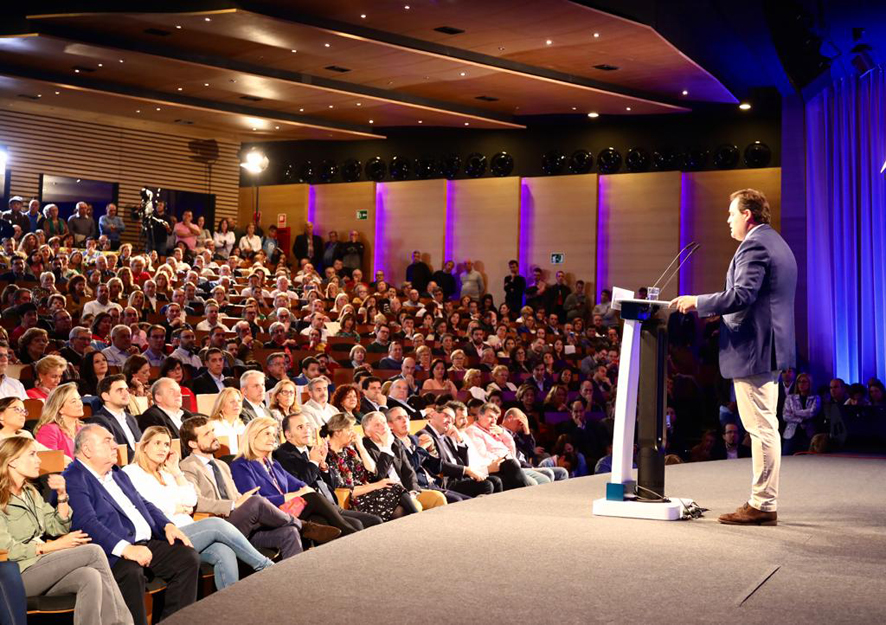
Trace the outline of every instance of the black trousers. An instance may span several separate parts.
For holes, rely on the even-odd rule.
[[[359,531],[368,527],[383,524],[383,519],[376,515],[355,510],[348,510],[340,509],[341,515],[353,526]]]
[[[195,602],[197,597],[200,563],[200,556],[194,549],[177,542],[172,546],[165,540],[152,540],[144,544],[152,553],[152,559],[148,569],[151,574],[164,580],[167,585],[165,592],[164,609],[159,621]],[[146,569],[136,562],[119,558],[112,568],[112,572],[117,582],[124,600],[133,618],[135,625],[148,625],[144,601],[146,579]]]
[[[352,534],[361,529],[352,524],[342,514],[342,510],[332,503],[317,491],[303,495],[306,505],[299,517],[301,519],[332,526],[340,529],[342,535],[347,535]]]
[[[508,490],[528,486],[530,486],[525,476],[519,463],[513,459],[506,459],[500,465],[499,470],[495,475],[501,480],[504,490]]]
[[[494,483],[491,479],[485,479],[481,481],[476,481],[467,477],[467,479],[449,480],[447,483],[447,487],[450,491],[454,491],[470,497],[474,497],[493,493],[496,489]]]
[[[233,511],[226,519],[245,535],[256,548],[279,549],[281,560],[302,552],[301,538],[299,531],[301,523],[269,502],[266,498],[259,496],[253,496]]]

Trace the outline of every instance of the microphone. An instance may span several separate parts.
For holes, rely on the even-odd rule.
[[[691,247],[700,245],[693,241],[692,241],[683,248],[678,253],[652,286],[654,289],[668,273],[671,269],[673,267],[674,263],[678,261],[684,252]]]
[[[689,244],[690,245],[686,247],[692,246],[686,255],[676,268],[672,272],[667,280],[659,289],[659,291],[664,290],[664,289],[676,275],[678,275],[680,269],[691,256],[701,247],[700,244],[694,242]],[[683,251],[681,251],[677,258],[679,258]]]

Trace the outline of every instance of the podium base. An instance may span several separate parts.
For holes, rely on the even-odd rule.
[[[687,508],[693,503],[691,499],[683,498],[671,498],[671,502],[647,502],[627,500],[621,501],[608,500],[604,498],[593,501],[593,514],[599,516],[607,516],[669,521],[679,520],[683,518],[683,510]]]

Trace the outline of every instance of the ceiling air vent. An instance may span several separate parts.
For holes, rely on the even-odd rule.
[[[95,71],[95,69],[93,68],[82,66],[75,66],[71,69],[73,69],[78,73],[91,73]]]
[[[329,65],[331,66],[326,66],[325,69],[331,71],[341,73],[345,73],[351,71],[349,68],[333,65]]]
[[[435,31],[443,33],[449,35],[453,35],[460,34],[465,32],[464,30],[452,27],[446,26],[442,26],[434,29]]]
[[[262,101],[262,98],[255,96],[247,95],[240,96],[240,100],[241,99],[253,102],[258,102]]]
[[[178,119],[174,120],[174,123],[184,125],[193,125],[194,122],[191,120],[181,119]]]
[[[498,99],[500,98],[484,95],[480,95],[482,96],[476,96],[475,99],[487,102],[492,102],[500,100]]]
[[[596,69],[603,71],[615,71],[619,69],[619,67],[607,64],[599,64],[592,66]]]
[[[36,101],[40,99],[40,97],[35,95],[25,94],[18,94],[17,97],[31,100]]]
[[[170,36],[172,32],[156,28],[149,28],[143,31],[146,34],[163,37]]]

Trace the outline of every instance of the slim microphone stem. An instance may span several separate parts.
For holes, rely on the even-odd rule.
[[[667,281],[659,288],[663,292],[665,288],[671,281],[678,274],[680,269],[685,263],[700,246],[700,244],[696,244],[688,253],[685,257],[671,274]]]
[[[678,253],[671,262],[666,268],[661,275],[652,286],[653,288],[657,287],[660,281],[666,276],[673,266],[681,257],[686,250],[694,245],[698,245],[696,242],[692,241],[683,248]]]

